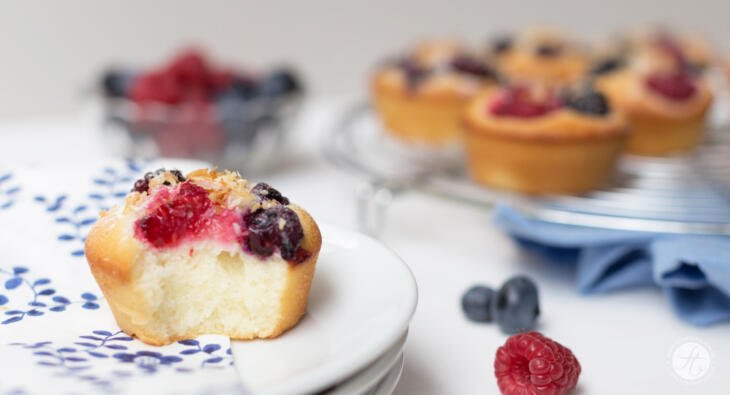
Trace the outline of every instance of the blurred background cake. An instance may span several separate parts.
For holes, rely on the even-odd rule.
[[[592,70],[597,84],[608,96],[615,108],[626,115],[631,127],[631,135],[627,148],[629,153],[645,155],[666,155],[686,152],[696,147],[702,140],[707,116],[713,96],[704,72],[712,63],[712,54],[707,43],[695,36],[671,32],[666,29],[631,32],[613,45],[613,54],[610,50],[599,56]]]
[[[487,51],[487,57],[494,60],[501,74],[507,79],[515,83],[537,83],[554,86],[572,84],[583,78],[588,68],[588,59],[586,50],[574,37],[556,28],[548,27],[534,27],[519,32],[513,35],[500,35],[493,39]]]
[[[471,103],[466,116],[468,128],[466,143],[468,166],[474,180],[488,186],[533,194],[581,193],[603,185],[610,179],[627,135],[626,123],[621,115],[612,111],[605,97],[588,85],[574,91],[562,91],[542,86],[524,86],[516,85],[482,95]]]
[[[410,143],[431,146],[448,145],[459,141],[462,133],[462,114],[468,102],[480,91],[494,86],[498,78],[493,68],[482,59],[459,42],[444,40],[438,41],[422,41],[406,54],[384,64],[376,70],[371,82],[371,93],[373,105],[379,114],[387,132],[398,139]]]

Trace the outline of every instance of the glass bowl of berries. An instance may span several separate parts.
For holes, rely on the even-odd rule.
[[[180,53],[164,66],[138,72],[121,69],[110,69],[103,76],[100,82],[104,106],[105,133],[114,133],[114,146],[124,155],[134,157],[167,157],[200,159],[219,166],[250,172],[262,170],[282,147],[286,133],[290,128],[301,102],[303,91],[300,79],[294,71],[286,68],[279,68],[257,73],[213,66],[199,50],[191,49]]]

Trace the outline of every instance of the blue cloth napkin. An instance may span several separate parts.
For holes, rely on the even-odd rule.
[[[498,206],[495,213],[495,222],[525,248],[538,253],[550,261],[565,262],[576,265],[576,285],[581,294],[599,293],[639,286],[659,286],[664,290],[673,309],[680,318],[694,325],[703,326],[730,319],[730,237],[714,236],[694,236],[614,230],[563,225],[529,219],[507,206]]]

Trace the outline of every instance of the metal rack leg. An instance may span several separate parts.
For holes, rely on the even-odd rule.
[[[358,228],[364,233],[374,237],[379,236],[385,228],[386,212],[393,200],[393,191],[389,188],[376,181],[367,181],[360,184],[356,189],[357,221]]]

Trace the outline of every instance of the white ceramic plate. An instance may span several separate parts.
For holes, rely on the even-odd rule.
[[[401,353],[398,359],[395,364],[387,374],[376,386],[366,393],[366,395],[391,395],[394,391],[400,379],[403,370],[404,364],[404,357]]]
[[[362,394],[373,388],[381,380],[385,377],[397,362],[401,354],[407,338],[407,332],[402,337],[374,362],[363,370],[356,373],[354,376],[339,384],[333,390],[324,392],[324,395],[345,395]]]
[[[245,386],[255,395],[291,395],[317,392],[345,379],[374,361],[401,337],[407,328],[417,303],[417,290],[415,281],[409,269],[397,255],[373,239],[358,233],[338,227],[322,225],[323,243],[310,295],[308,313],[297,326],[277,339],[241,342],[233,342],[232,347],[236,367]]]

